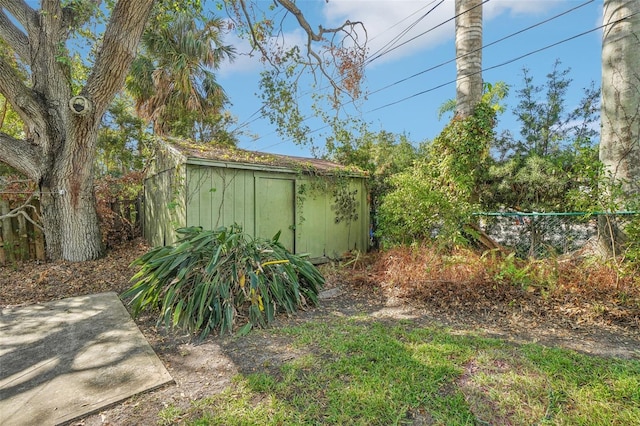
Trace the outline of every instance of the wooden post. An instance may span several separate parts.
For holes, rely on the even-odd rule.
[[[12,230],[13,230],[11,218],[2,219],[2,230],[3,250],[4,254],[5,262],[11,262],[15,261],[14,250],[14,240]],[[8,202],[4,200],[0,200],[0,215],[8,214],[10,210]]]
[[[4,241],[2,237],[2,233],[0,231],[0,266],[5,266],[7,262],[6,255],[4,248]],[[0,221],[0,228],[2,228],[2,224]]]
[[[27,225],[27,221],[24,216],[20,215],[17,218],[18,230],[17,249],[16,258],[22,261],[30,259],[29,244],[29,240],[30,238]]]

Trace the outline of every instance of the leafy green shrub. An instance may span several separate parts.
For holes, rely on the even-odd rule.
[[[482,101],[476,108],[472,116],[463,118],[454,118],[427,148],[426,158],[422,161],[418,161],[410,168],[390,178],[392,189],[383,198],[379,211],[379,222],[378,235],[383,241],[392,245],[436,239],[446,245],[456,245],[465,243],[464,225],[470,221],[471,212],[478,209],[481,200],[478,189],[486,171],[489,158],[490,142],[494,139],[495,110],[488,104]]]
[[[131,298],[134,316],[149,308],[160,308],[159,323],[200,333],[200,338],[206,337],[211,331],[219,329],[220,333],[231,332],[238,319],[246,322],[238,332],[245,333],[255,326],[265,326],[272,321],[279,310],[291,313],[308,304],[316,304],[319,290],[324,284],[324,278],[308,260],[287,251],[278,241],[279,233],[272,239],[251,239],[238,225],[221,227],[213,231],[204,231],[199,227],[180,228],[177,232],[182,236],[175,246],[159,247],[153,249],[132,263],[142,267],[131,279],[136,283],[122,295]]]
[[[408,244],[436,239],[444,244],[449,243],[456,244],[464,242],[461,232],[465,223],[470,217],[471,211],[471,205],[463,199],[459,199],[434,187],[435,178],[427,165],[417,163],[413,168],[393,176],[390,180],[395,189],[385,196],[379,210],[377,235],[384,243],[392,246],[396,244]]]
[[[536,288],[544,290],[552,290],[557,287],[559,271],[557,261],[553,259],[540,260],[532,259],[523,260],[517,258],[516,253],[513,252],[506,255],[495,250],[484,252],[481,258],[484,262],[486,270],[487,276],[492,277],[497,283],[508,283],[526,289],[532,289]]]

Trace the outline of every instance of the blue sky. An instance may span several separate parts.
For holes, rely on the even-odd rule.
[[[522,68],[527,67],[536,84],[543,84],[556,59],[560,59],[563,68],[570,67],[573,81],[567,96],[569,106],[576,106],[585,88],[593,82],[599,87],[601,69],[600,65],[601,31],[594,31],[554,46],[549,46],[598,27],[602,21],[602,0],[490,0],[484,6],[484,42],[485,46],[571,9],[575,10],[529,30],[487,47],[483,51],[483,80],[489,83],[503,81],[511,86],[511,96],[505,101],[508,111],[500,117],[499,129],[511,129],[517,133],[517,124],[508,110],[516,105],[515,91],[522,86]],[[401,39],[400,43],[415,38],[365,67],[364,91],[370,93],[351,113],[370,123],[370,129],[407,134],[415,143],[436,137],[446,123],[446,119],[438,120],[438,108],[447,100],[455,97],[455,84],[445,84],[455,79],[455,53],[453,20],[421,36],[419,35],[454,17],[454,0],[446,0]],[[347,19],[363,21],[367,29],[370,51],[375,52],[439,2],[427,0],[298,0],[297,4],[314,27],[335,25]],[[231,111],[241,124],[250,121],[249,131],[258,137],[241,136],[240,146],[247,149],[295,155],[310,155],[309,147],[301,147],[281,138],[266,118],[257,119],[255,114],[261,106],[258,83],[262,66],[257,58],[240,55],[234,64],[223,65],[219,79],[232,101]],[[291,19],[284,28],[291,43],[301,39],[301,33]],[[231,34],[225,38],[226,43],[234,44],[240,53],[249,52],[246,44]],[[316,146],[322,147],[323,133],[314,134]],[[415,74],[419,75],[385,89],[379,90]],[[311,128],[319,128],[321,124],[310,121]],[[448,61],[450,62],[433,70],[422,72]],[[271,2],[258,0],[267,7]],[[304,114],[313,115],[309,109]]]

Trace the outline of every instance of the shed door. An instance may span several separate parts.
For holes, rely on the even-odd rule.
[[[279,179],[275,178],[259,177],[256,181],[256,233],[258,237],[271,238],[280,230],[281,234],[279,240],[286,248],[293,252],[295,249],[295,181],[290,179]]]

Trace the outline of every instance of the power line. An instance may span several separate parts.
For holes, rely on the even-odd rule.
[[[434,70],[478,51],[494,45],[520,34],[547,23],[569,13],[573,12],[578,9],[596,1],[594,0],[589,0],[581,4],[542,21],[503,37],[470,52],[438,64],[385,86],[369,93],[369,95],[375,94],[394,86],[402,83],[426,73]]]
[[[243,123],[239,125],[229,133],[234,133],[241,129],[258,120],[265,117],[265,113],[253,119],[252,118],[265,109],[265,105],[263,105],[246,119]],[[399,36],[394,37],[390,43],[394,42],[394,40],[398,40],[412,28],[423,19],[444,2],[444,0],[441,0],[438,4],[425,13],[419,19],[403,30]],[[425,9],[437,1],[438,0],[433,0],[432,2],[422,7],[396,23],[372,39],[373,40],[378,37],[387,32],[416,14]],[[389,43],[376,52],[376,57],[367,61],[362,67],[362,68],[372,61],[396,49],[391,49],[385,52],[378,53],[389,45]],[[314,91],[308,91],[298,96],[297,100],[313,92]],[[423,35],[436,28],[437,26],[421,34]],[[331,86],[326,86],[318,90],[323,90]],[[466,13],[467,11],[461,13]]]
[[[406,17],[397,22],[386,29],[371,39],[371,40],[375,40],[375,39],[380,37],[383,34],[389,31],[399,25],[403,22],[427,8],[431,5],[437,1],[438,0],[433,0],[429,3],[421,7],[417,10]],[[429,14],[429,12],[426,13]]]
[[[573,12],[582,7],[594,2],[596,0],[588,0],[578,5],[544,20],[505,36],[467,54],[471,54],[504,41],[508,39],[554,20],[565,15]],[[607,25],[603,25],[598,27],[544,47],[497,65],[482,70],[478,72],[459,77],[464,78],[472,75],[504,66],[523,58],[590,33],[598,30]],[[462,55],[431,67],[410,76],[402,79],[369,93],[369,95],[377,93],[421,75],[450,63],[466,55]],[[458,78],[452,80],[412,95],[365,112],[364,114],[374,112],[424,94],[431,92],[456,82]],[[291,141],[290,139],[267,146],[261,149],[267,149]],[[330,126],[326,125],[308,133],[314,133]],[[312,118],[312,116],[307,116],[303,121]],[[622,18],[621,20],[626,19],[630,17]],[[452,18],[444,22],[450,21]],[[355,102],[351,101],[348,104]],[[264,138],[260,137],[258,140]],[[275,133],[275,131],[269,134]]]
[[[462,76],[459,78],[465,78],[476,74],[505,66],[524,58],[567,42],[599,30],[605,27],[627,19],[635,15],[635,13],[616,21],[601,25],[597,27],[551,44],[511,59],[502,63],[486,68],[480,71]],[[582,7],[594,2],[596,0],[589,0],[581,4],[540,22],[515,32],[490,43],[475,51],[494,45],[531,29],[547,23]],[[433,91],[454,83],[459,79],[457,78],[452,80],[438,85],[398,100],[367,111],[363,114],[374,112],[397,104]],[[370,93],[374,94],[432,70],[433,70],[458,59],[454,58],[391,84]],[[291,141],[291,138],[268,146],[261,149],[267,149]],[[307,133],[315,133],[331,126],[324,125]],[[307,116],[303,121],[310,119],[313,116]],[[256,140],[264,139],[263,135]],[[450,18],[447,22],[454,18]],[[355,102],[351,101],[348,104]],[[275,131],[270,133],[272,135]]]
[[[402,31],[390,41],[372,55],[363,66],[363,67],[369,64],[375,60],[381,57],[395,49],[394,45],[398,41],[405,35],[410,31],[420,22],[425,18],[438,7],[444,3],[444,0],[441,1],[411,24]],[[429,5],[433,4],[437,0],[433,0]]]
[[[592,29],[575,35],[535,50],[511,59],[502,63],[486,68],[476,72],[470,73],[420,92],[414,94],[393,102],[384,105],[368,111],[366,113],[377,111],[427,93],[456,82],[459,79],[464,78],[486,71],[498,68],[512,63],[524,58],[548,49],[583,36],[599,30],[603,28],[620,22],[630,18],[640,12],[636,12],[618,20],[604,24]]]
[[[486,3],[491,0],[484,0],[483,2],[450,18],[436,25],[425,31],[398,45],[397,45],[385,52],[387,54],[394,50],[395,50],[419,38],[440,27],[450,22],[456,18],[478,7],[482,7]],[[375,58],[370,61],[372,61],[379,58]]]
[[[375,57],[369,60],[362,65],[362,69],[371,62],[412,41],[427,34],[435,29],[468,12],[487,3],[489,0],[485,0],[484,2],[460,13],[427,30],[415,37],[401,44],[387,50],[379,54]],[[265,105],[262,105],[259,109],[254,112],[245,122],[230,132],[234,133],[254,122],[265,117],[264,113],[254,119],[250,119],[265,109]],[[444,2],[444,0],[441,1],[424,14],[416,21],[402,31],[400,36],[405,34],[419,22],[432,12]],[[437,0],[433,0],[432,2],[419,9],[407,17],[388,28],[385,32],[388,31],[422,10],[433,4]],[[261,136],[255,140],[258,140],[276,133],[276,131],[273,131],[268,134]],[[298,96],[297,100],[313,92],[309,91]],[[305,121],[311,118],[313,116],[307,116],[301,121]],[[319,90],[324,90],[330,86],[327,86]],[[284,143],[286,141],[283,141],[276,144]],[[351,100],[348,104],[353,103]],[[397,35],[395,39],[399,39]]]

